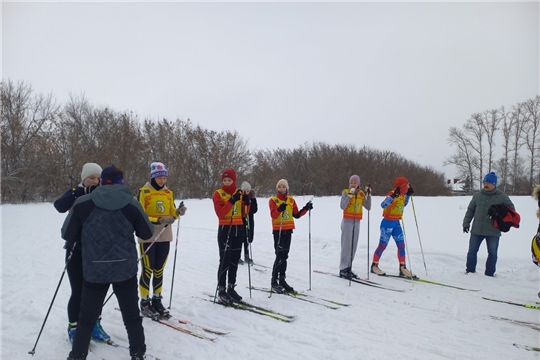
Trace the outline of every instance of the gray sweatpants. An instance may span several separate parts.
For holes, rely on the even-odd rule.
[[[355,255],[358,243],[360,228],[360,220],[342,219],[341,230],[341,249],[340,270],[352,267],[351,255],[352,253],[352,261]]]

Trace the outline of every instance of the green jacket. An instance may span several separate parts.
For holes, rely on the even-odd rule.
[[[474,194],[469,204],[463,220],[463,227],[470,227],[470,222],[474,219],[470,233],[475,235],[492,236],[496,236],[500,237],[501,231],[493,226],[493,221],[488,214],[488,209],[495,204],[505,204],[515,210],[514,205],[508,196],[502,191],[496,188],[492,191],[488,192],[483,189]]]

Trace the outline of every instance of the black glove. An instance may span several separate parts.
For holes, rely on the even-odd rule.
[[[238,201],[239,201],[241,197],[241,193],[238,189],[231,197],[229,200],[233,205]]]
[[[471,228],[467,227],[463,227],[463,233],[469,233],[469,229]]]
[[[371,193],[371,186],[369,185],[365,187],[365,191],[366,195],[370,195]]]
[[[283,202],[278,208],[277,207],[278,211],[282,212],[285,211],[286,207],[287,206],[285,202]]]
[[[313,210],[313,205],[311,201],[309,201],[304,207],[303,209],[307,211],[311,210],[312,208]]]
[[[407,195],[411,196],[414,192],[413,188],[411,188],[413,187],[409,185],[408,192],[407,190]]]
[[[244,205],[250,205],[251,201],[250,196],[248,194],[244,194],[242,197],[242,202],[243,200]]]
[[[491,218],[496,217],[497,217],[498,214],[497,209],[495,206],[491,206],[488,210],[488,214]]]
[[[395,198],[399,196],[401,192],[399,187],[397,187],[391,195],[392,198]]]
[[[85,194],[89,194],[96,189],[99,185],[94,185],[90,186],[84,187],[84,190]]]

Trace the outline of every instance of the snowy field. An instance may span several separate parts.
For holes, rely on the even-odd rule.
[[[462,220],[471,197],[414,197],[416,216],[427,269],[426,275],[412,204],[406,208],[404,219],[411,269],[418,277],[481,291],[465,291],[434,285],[369,275],[371,280],[407,291],[395,292],[354,283],[323,274],[309,272],[309,236],[311,232],[311,269],[337,273],[339,264],[341,213],[338,196],[315,198],[311,219],[307,215],[296,221],[287,271],[289,284],[306,294],[350,304],[335,310],[286,296],[253,291],[248,290],[248,268],[244,265],[239,267],[237,291],[249,302],[298,317],[290,324],[252,313],[230,309],[200,299],[206,293],[215,293],[218,261],[217,220],[211,200],[184,200],[188,210],[180,224],[175,281],[171,312],[177,317],[230,333],[211,342],[193,337],[146,319],[144,324],[148,354],[164,359],[374,359],[378,360],[411,359],[505,359],[539,359],[539,353],[516,348],[513,343],[539,346],[539,332],[531,328],[493,319],[489,315],[539,323],[539,310],[483,300],[482,296],[533,304],[539,300],[539,269],[531,261],[530,242],[537,228],[536,203],[531,197],[512,197],[522,218],[521,227],[502,235],[495,278],[483,276],[487,250],[482,244],[476,274],[464,274],[469,235],[462,233]],[[1,359],[30,359],[28,352],[32,349],[64,267],[64,252],[60,229],[66,215],[57,213],[51,203],[2,206],[2,334]],[[66,275],[62,283],[33,359],[65,359],[71,350],[66,331],[67,321],[66,306],[70,290]],[[353,270],[363,277],[367,277],[367,266],[378,243],[382,197],[374,197],[369,224],[369,243],[367,211],[361,225],[360,243]],[[259,211],[255,216],[254,261],[262,265],[272,266],[274,256],[267,199],[259,198]],[[103,308],[103,327],[118,344],[127,345],[127,339],[114,296]],[[128,350],[94,343],[88,359],[129,359]],[[392,239],[381,260],[380,267],[391,275],[399,273],[395,244]],[[250,272],[253,286],[269,287],[271,271],[261,267]],[[174,253],[174,241],[165,273],[164,304],[169,305]],[[295,197],[300,208],[310,197]],[[176,222],[172,230],[176,236]]]

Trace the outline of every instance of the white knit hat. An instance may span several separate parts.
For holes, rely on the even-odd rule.
[[[83,165],[83,166],[81,174],[81,181],[83,181],[88,177],[92,175],[101,175],[102,169],[98,164],[94,163],[87,163]]]
[[[241,185],[241,190],[245,191],[249,191],[251,190],[251,186],[247,181],[243,181]]]
[[[278,186],[279,185],[281,184],[286,186],[287,192],[289,192],[289,185],[287,180],[285,179],[281,179],[277,182],[276,187],[276,191]]]

